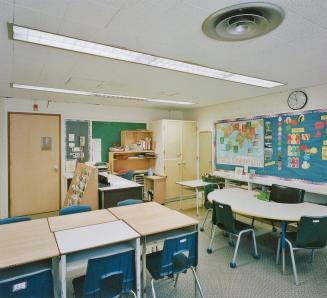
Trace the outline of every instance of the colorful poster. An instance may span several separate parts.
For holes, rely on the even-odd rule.
[[[256,119],[254,120],[226,122],[221,122],[216,124],[216,160],[218,164],[237,165],[255,167],[264,167],[264,119]],[[226,150],[227,146],[233,150]],[[268,139],[265,140],[269,143]]]

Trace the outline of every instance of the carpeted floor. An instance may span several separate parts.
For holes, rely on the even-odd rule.
[[[217,230],[212,254],[208,255],[206,251],[210,237],[210,223],[208,219],[204,233],[199,231],[199,260],[198,273],[205,297],[210,298],[217,297],[229,297],[233,298],[242,297],[309,297],[327,297],[327,249],[316,252],[314,263],[309,263],[310,251],[300,251],[296,253],[296,261],[300,285],[296,287],[293,277],[289,254],[286,254],[286,275],[281,275],[281,265],[275,265],[275,255],[278,233],[272,233],[270,226],[257,222],[256,226],[257,242],[261,260],[256,260],[252,257],[253,251],[253,242],[246,237],[241,242],[238,256],[236,269],[231,269],[229,265],[234,249],[228,245],[228,238],[224,237],[221,231]],[[155,285],[157,297],[194,297],[194,280],[191,271],[180,276],[177,287],[173,288],[173,281],[169,280],[156,281]],[[193,199],[183,202],[183,210],[180,211],[191,216],[196,217]],[[168,203],[167,207],[179,210],[179,203]],[[202,209],[198,218],[201,222],[204,213]],[[149,285],[146,292],[151,296],[151,289]],[[150,276],[148,276],[148,286],[150,283]]]

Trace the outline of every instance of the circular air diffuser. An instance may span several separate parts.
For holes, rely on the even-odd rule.
[[[273,4],[256,2],[247,3],[231,6],[218,11],[209,16],[204,22],[202,26],[202,30],[208,37],[219,40],[226,41],[238,41],[250,39],[268,33],[280,25],[284,18],[284,11],[279,7]]]

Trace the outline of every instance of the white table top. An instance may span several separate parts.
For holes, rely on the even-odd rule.
[[[318,194],[327,195],[327,183],[321,184],[316,184],[305,182],[298,180],[287,180],[281,179],[277,177],[273,177],[269,176],[269,177],[255,175],[252,179],[247,175],[236,175],[234,171],[225,171],[219,170],[221,171],[213,171],[213,175],[223,178],[251,183],[269,186],[273,184],[277,184],[291,187],[304,189],[307,193],[314,193]]]
[[[128,180],[116,175],[105,173],[107,172],[103,172],[98,174],[108,178],[109,183],[110,181],[110,186],[103,187],[99,187],[99,190],[102,191],[114,190],[119,189],[135,187],[142,187],[142,185],[133,181]]]
[[[198,180],[194,180],[184,181],[177,182],[175,183],[185,187],[196,188],[203,187],[210,184],[214,184],[209,182],[204,182],[203,180],[199,179]]]
[[[71,229],[54,232],[55,236],[60,253],[61,254],[65,254],[84,250],[108,245],[135,239],[140,237],[140,235],[127,225],[127,224],[120,220],[106,223]]]
[[[302,216],[327,216],[327,207],[320,205],[311,203],[289,204],[270,202],[260,200],[255,197],[256,192],[246,190],[238,188],[229,188],[225,189],[216,190],[208,194],[209,201],[216,201],[221,203],[230,205],[233,211],[240,214],[269,219],[284,221],[299,221]]]

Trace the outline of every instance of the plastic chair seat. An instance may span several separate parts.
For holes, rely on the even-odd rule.
[[[85,275],[73,279],[73,285],[75,296],[75,298],[83,298],[83,293],[84,289],[85,277],[86,277]]]
[[[158,251],[147,255],[146,258],[146,266],[152,277],[157,280],[158,279],[162,278],[160,274],[160,269],[161,261],[162,251]]]
[[[235,221],[235,234],[237,234],[237,235],[242,231],[247,229],[251,229],[254,228],[250,225],[240,221],[236,220]]]

